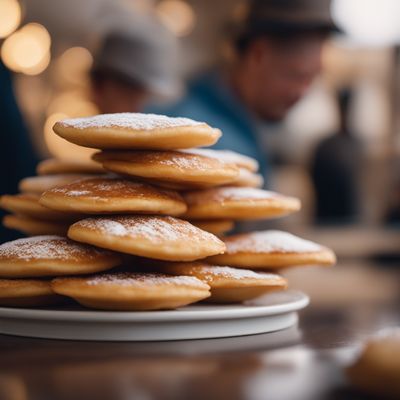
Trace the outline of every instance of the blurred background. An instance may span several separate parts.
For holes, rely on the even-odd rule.
[[[339,258],[355,266],[340,277],[340,284],[350,286],[362,278],[367,288],[381,279],[382,283],[372,296],[384,296],[394,284],[389,274],[374,270],[362,275],[354,274],[361,259],[398,266],[400,244],[398,232],[400,217],[400,3],[396,0],[334,0],[330,6],[334,25],[338,28],[324,40],[321,56],[322,72],[315,77],[302,98],[278,121],[264,121],[255,138],[268,161],[267,188],[301,198],[303,205],[302,212],[273,224],[330,246],[338,253]],[[90,151],[78,148],[57,137],[52,131],[53,124],[62,118],[88,116],[113,108],[108,104],[102,104],[106,60],[116,60],[122,53],[126,59],[129,47],[122,44],[115,54],[109,34],[114,31],[127,32],[137,37],[144,35],[149,46],[167,50],[170,57],[154,58],[151,65],[151,56],[132,56],[130,65],[149,71],[155,66],[165,69],[175,81],[174,90],[150,90],[145,105],[143,81],[131,83],[137,92],[120,94],[136,105],[137,109],[160,110],[181,99],[193,78],[233,57],[228,38],[229,22],[245,13],[246,2],[233,0],[92,0],[80,1],[28,0],[0,0],[0,52],[3,65],[2,97],[4,101],[9,74],[12,73],[12,87],[25,129],[30,138],[37,160],[52,156],[64,158],[77,157],[87,158]],[[307,273],[289,272],[311,295],[320,287],[316,271],[311,282]],[[13,131],[2,126],[2,151],[7,152],[10,162],[20,156],[9,147]],[[10,192],[17,182],[9,182],[9,186],[0,188],[2,193]],[[155,19],[161,26],[153,29],[146,21]],[[330,298],[325,284],[320,296]],[[9,112],[6,104],[2,106],[5,116]],[[357,289],[350,294],[358,296]]]

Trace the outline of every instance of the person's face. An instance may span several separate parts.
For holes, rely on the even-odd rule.
[[[287,113],[292,106],[302,98],[321,69],[321,54],[326,34],[315,33],[287,39],[267,38],[262,38],[256,41],[249,50],[252,69],[250,83],[252,87],[252,107],[254,112],[264,119],[269,120],[281,120]]]
[[[93,86],[93,99],[98,108],[101,113],[141,112],[142,111],[148,98],[148,93],[144,90],[133,86],[127,85],[112,79],[105,79],[100,83]]]

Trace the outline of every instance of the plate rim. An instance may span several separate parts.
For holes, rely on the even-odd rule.
[[[282,314],[297,311],[304,308],[310,303],[310,297],[301,291],[289,290],[284,293],[297,298],[282,304],[262,305],[253,305],[245,303],[241,305],[227,305],[237,307],[229,309],[226,305],[212,305],[213,309],[207,310],[183,309],[159,311],[107,311],[85,310],[64,310],[0,307],[0,319],[4,318],[16,320],[24,319],[31,320],[73,321],[83,323],[102,322],[100,323],[131,322],[161,322],[165,321],[170,322],[206,320],[248,318]]]

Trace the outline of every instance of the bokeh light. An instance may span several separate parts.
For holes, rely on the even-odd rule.
[[[90,52],[86,48],[82,47],[73,47],[68,49],[61,55],[57,61],[57,78],[63,82],[69,84],[76,85],[80,84],[87,79],[87,74],[91,67],[93,62],[93,58]]]
[[[0,38],[4,38],[14,32],[18,27],[21,21],[21,8],[19,2],[16,0],[0,0]]]
[[[16,72],[21,72],[30,75],[35,75],[40,73],[46,69],[50,61],[50,52],[51,38],[46,28],[39,24],[32,23],[26,25],[22,28],[8,37],[4,42],[1,51],[1,56],[4,63],[8,68]]]
[[[350,38],[358,44],[373,46],[391,45],[400,43],[400,0],[335,0],[332,5],[332,11],[333,17],[338,25],[348,34]]]
[[[185,36],[191,33],[195,25],[195,20],[196,20],[194,11],[191,5],[181,0],[163,0],[158,4],[156,8],[156,12],[162,23],[172,32],[179,37]]]
[[[53,128],[54,124],[63,119],[71,117],[65,113],[61,113],[53,113],[47,117],[44,127],[44,136],[46,145],[48,149],[52,156],[63,159],[71,159],[71,157],[77,160],[88,160],[91,156],[97,150],[83,147],[73,144],[63,139],[54,133]]]

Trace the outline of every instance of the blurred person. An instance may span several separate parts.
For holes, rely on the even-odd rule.
[[[257,142],[259,132],[268,131],[266,123],[273,123],[281,121],[292,107],[303,97],[321,68],[321,54],[324,42],[330,32],[336,29],[330,14],[330,0],[251,0],[233,22],[230,30],[229,41],[232,57],[221,70],[208,72],[189,83],[186,96],[175,104],[165,107],[156,108],[157,111],[172,116],[184,116],[204,121],[223,130],[224,134],[216,146],[237,151],[258,159],[265,172],[266,156]]]
[[[29,134],[15,98],[12,81],[12,76],[10,72],[0,60],[0,85],[1,89],[0,104],[0,119],[1,123],[0,146],[0,195],[17,193],[18,189],[18,183],[23,177],[34,175],[36,166],[38,160],[37,155],[32,145]],[[18,233],[8,230],[0,224],[0,243],[20,237]],[[4,217],[4,212],[0,209],[0,218]]]
[[[139,112],[153,96],[168,97],[174,95],[179,88],[175,67],[176,55],[176,41],[156,20],[149,20],[141,25],[140,29],[110,32],[105,37],[98,52],[94,55],[94,63],[90,74],[93,100],[99,109],[100,113]]]
[[[311,176],[314,184],[316,205],[316,213],[315,218],[317,223],[326,224],[346,224],[356,222],[360,214],[359,186],[360,178],[360,167],[362,160],[362,148],[361,144],[354,135],[348,125],[349,108],[351,104],[352,94],[350,90],[346,89],[340,92],[338,96],[339,119],[340,123],[339,130],[321,141],[316,147],[311,164]]]

